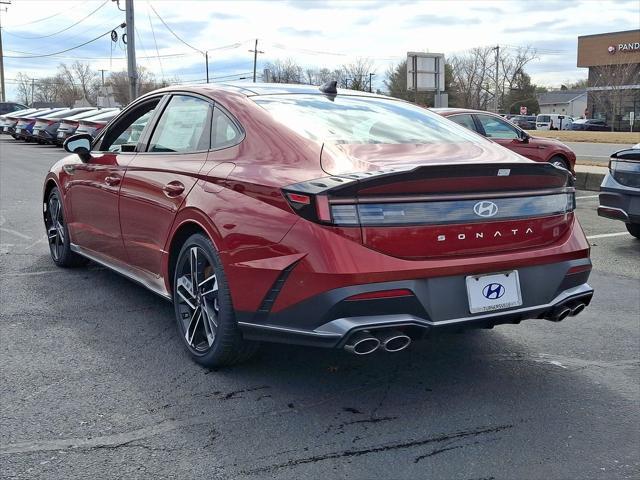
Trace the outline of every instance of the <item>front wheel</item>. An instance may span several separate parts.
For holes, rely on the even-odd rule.
[[[640,224],[636,223],[628,223],[627,222],[626,227],[629,233],[633,236],[638,239],[640,239]]]
[[[207,367],[216,367],[235,364],[246,360],[252,356],[257,349],[258,343],[244,341],[236,321],[229,290],[220,259],[210,240],[202,234],[195,234],[188,238],[180,250],[174,274],[173,295],[176,319],[180,336],[195,361]]]
[[[568,164],[562,157],[558,156],[554,156],[548,161],[554,166],[568,170],[569,170],[569,166]]]

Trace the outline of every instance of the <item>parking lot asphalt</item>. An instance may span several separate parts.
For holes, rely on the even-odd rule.
[[[599,143],[581,142],[563,142],[576,154],[578,163],[607,166],[611,155],[617,151],[632,147],[632,144]],[[638,140],[640,143],[640,132],[638,135]]]
[[[191,361],[177,336],[171,305],[120,276],[94,264],[78,269],[57,269],[50,260],[41,217],[41,182],[50,165],[64,154],[59,149],[0,138],[0,477],[42,479],[100,478],[304,478],[537,479],[628,479],[640,477],[640,242],[628,235],[622,223],[596,217],[596,192],[578,192],[576,212],[592,245],[594,270],[590,282],[596,291],[592,304],[582,314],[559,323],[536,320],[485,330],[431,337],[398,354],[375,354],[361,359],[342,352],[269,344],[249,363],[218,371],[205,370]]]

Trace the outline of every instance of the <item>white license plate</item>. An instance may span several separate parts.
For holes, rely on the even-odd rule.
[[[21,127],[17,127],[15,131],[16,133],[20,133],[22,129]]]
[[[9,127],[8,126],[4,126],[3,129],[4,132],[8,132]]]
[[[58,139],[59,138],[63,138],[64,137],[64,133],[63,131],[59,131],[57,134]]]
[[[469,306],[470,313],[474,313],[487,312],[505,309],[522,305],[522,300],[518,272],[516,271],[507,272],[487,275],[475,276],[466,276],[466,282]]]
[[[32,135],[33,133],[34,137],[36,134],[37,136],[40,131],[40,129],[33,129]]]

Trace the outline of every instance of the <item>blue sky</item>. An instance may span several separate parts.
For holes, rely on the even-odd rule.
[[[501,44],[505,49],[528,45],[541,49],[539,57],[527,67],[535,83],[553,86],[586,76],[586,69],[576,69],[577,36],[638,28],[640,9],[638,1],[522,1],[320,1],[225,1],[135,0],[136,28],[136,49],[139,62],[160,78],[178,78],[182,81],[205,79],[204,56],[199,51],[209,50],[211,77],[248,76],[253,66],[252,42],[259,38],[259,49],[265,52],[259,56],[258,71],[265,62],[291,57],[304,67],[335,67],[359,57],[370,57],[375,66],[374,88],[381,85],[389,65],[402,61],[408,51],[434,51],[451,55],[478,46]],[[112,43],[108,35],[83,47],[58,55],[42,58],[16,58],[57,52],[91,40],[124,22],[124,14],[113,1],[12,0],[6,11],[1,12],[8,96],[12,98],[15,87],[13,81],[19,71],[37,78],[53,75],[59,63],[77,60],[89,62],[94,69],[121,70],[127,68],[122,42]],[[191,46],[184,45],[170,33],[153,11],[152,6],[175,33]]]

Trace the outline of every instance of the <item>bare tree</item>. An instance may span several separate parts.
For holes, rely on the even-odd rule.
[[[105,83],[106,85],[112,87],[114,98],[118,103],[125,105],[129,103],[129,78],[126,70],[111,73]],[[142,66],[138,66],[137,72],[138,82],[138,91],[140,95],[144,94],[159,88],[170,85],[172,83],[177,83],[178,79],[165,80],[158,82],[153,74]]]
[[[449,57],[448,62],[452,68],[452,83],[457,89],[459,105],[462,107],[486,110],[491,102],[495,102],[495,96],[498,95],[498,106],[504,106],[505,97],[521,79],[525,66],[537,56],[534,49],[530,47],[518,48],[515,52],[507,49],[501,49],[497,59],[498,75],[497,90],[496,86],[496,56],[494,47],[482,47],[473,49],[461,55]]]
[[[345,86],[353,90],[368,91],[369,87],[369,73],[375,73],[373,68],[374,64],[372,60],[367,58],[358,58],[353,62],[342,66],[344,77],[342,80]]]
[[[599,109],[605,113],[606,119],[610,125],[613,132],[616,122],[619,128],[625,109],[625,103],[633,105],[635,101],[640,100],[640,96],[637,92],[633,90],[632,85],[637,84],[640,77],[640,65],[628,63],[630,64],[615,64],[598,67],[594,67],[590,68],[588,94],[592,101]]]
[[[32,98],[31,94],[32,88],[32,79],[27,75],[20,72],[16,75],[17,85],[17,89],[18,101],[27,105],[32,103]]]
[[[268,70],[269,78],[266,80],[271,83],[305,83],[305,76],[302,67],[296,63],[293,59],[278,60],[274,62],[267,63],[264,68]]]

